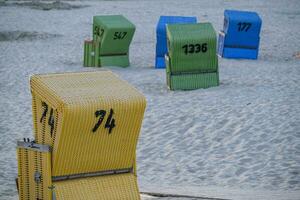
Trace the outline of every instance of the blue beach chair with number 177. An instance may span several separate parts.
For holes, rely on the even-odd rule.
[[[234,58],[253,59],[257,59],[258,54],[260,37],[260,33],[262,21],[258,14],[255,12],[244,11],[230,10],[224,10],[224,26],[223,30],[219,32],[218,52],[219,56],[227,58]]]

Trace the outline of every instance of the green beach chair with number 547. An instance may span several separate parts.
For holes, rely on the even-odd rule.
[[[129,47],[133,37],[135,30],[135,25],[133,24],[122,15],[109,15],[105,16],[93,16],[93,39],[94,43],[99,44],[99,50],[98,55],[95,55],[95,59],[99,59],[95,63],[99,66],[108,66],[108,65],[125,67],[129,66]]]
[[[135,30],[135,25],[131,23],[128,19],[121,15],[106,15],[102,16],[93,16],[93,40],[86,40],[84,43],[84,65],[89,67],[94,66],[98,67],[105,66],[118,66],[125,67],[129,66],[129,47],[133,37]]]

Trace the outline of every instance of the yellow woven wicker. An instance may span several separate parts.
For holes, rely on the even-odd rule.
[[[100,72],[70,73],[66,74],[36,75],[31,78],[31,88],[33,99],[33,109],[35,136],[37,143],[46,144],[53,146],[52,161],[53,168],[52,170],[53,176],[59,176],[127,168],[133,167],[134,163],[136,147],[145,108],[145,100],[144,96],[126,82],[121,80],[112,73],[107,71]],[[105,126],[113,123],[114,120],[115,127],[111,128]],[[97,123],[101,122],[101,116],[104,117],[101,124],[97,128]]]
[[[111,175],[95,177],[78,179],[63,181],[57,181],[55,184],[55,194],[57,199],[72,200],[74,199],[79,200],[87,200],[85,199],[94,200],[103,200],[101,199],[110,200],[133,200],[140,199],[137,185],[136,178],[133,174],[127,173],[125,174]]]
[[[136,179],[136,147],[146,104],[144,96],[126,82],[121,80],[115,75],[108,71],[100,71],[96,72],[69,73],[59,74],[37,75],[31,76],[31,84],[35,145],[49,145],[53,152],[47,154],[49,161],[49,165],[34,163],[30,160],[44,160],[43,155],[38,154],[32,159],[27,149],[18,148],[19,174],[18,180],[21,200],[34,199],[51,200],[51,191],[56,199],[68,199],[72,200],[83,199],[140,199]],[[44,174],[42,178],[47,175],[47,188],[47,196],[38,192],[44,189],[38,189],[33,181],[38,168]],[[36,197],[31,195],[37,193]]]

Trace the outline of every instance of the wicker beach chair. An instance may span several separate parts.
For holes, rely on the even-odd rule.
[[[18,187],[20,200],[55,199],[85,200],[98,199],[140,199],[136,175],[136,148],[146,103],[144,96],[126,82],[121,80],[110,71],[72,73],[60,74],[38,75],[32,76],[31,80],[32,104],[35,141],[28,141],[18,142],[17,152],[18,160]]]
[[[258,55],[260,38],[260,33],[262,21],[258,14],[255,12],[242,11],[232,10],[224,10],[224,25],[223,30],[219,32],[218,51],[218,55],[222,57],[229,58],[257,59]]]
[[[94,66],[98,67],[103,66],[118,66],[125,67],[129,66],[129,47],[133,37],[135,30],[135,26],[127,19],[121,15],[109,15],[105,16],[93,16],[93,41],[85,41],[84,46],[84,66]],[[91,63],[88,62],[91,57],[96,60]]]
[[[219,85],[218,60],[216,53],[216,34],[211,24],[209,23],[199,23],[197,24],[185,24],[167,25],[168,55],[165,56],[166,64],[167,85],[172,90],[188,90],[202,88],[206,88]]]

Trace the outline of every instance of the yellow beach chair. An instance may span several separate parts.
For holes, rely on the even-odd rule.
[[[18,142],[17,152],[18,158],[18,187],[20,200],[34,200],[41,199],[45,200],[58,199],[82,200],[103,199],[126,199],[131,200],[140,199],[136,175],[136,147],[144,113],[146,104],[144,96],[126,82],[121,80],[111,72],[105,71],[97,72],[70,73],[60,74],[38,75],[32,76],[30,81],[32,96],[34,131],[35,141]]]

